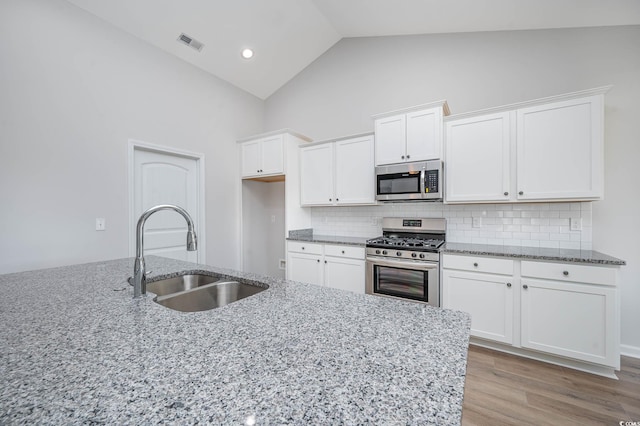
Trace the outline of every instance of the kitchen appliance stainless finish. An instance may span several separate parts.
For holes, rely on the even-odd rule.
[[[376,200],[381,201],[437,201],[442,200],[443,196],[442,162],[439,160],[431,160],[427,161],[378,166],[376,168]]]
[[[383,218],[383,236],[368,240],[366,244],[366,293],[412,300],[440,307],[439,250],[445,241],[446,220],[440,218],[436,219],[416,218]]]

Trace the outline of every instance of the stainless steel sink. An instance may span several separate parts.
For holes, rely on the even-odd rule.
[[[188,274],[180,276],[152,282],[147,282],[146,287],[147,291],[154,293],[158,296],[162,296],[196,288],[221,280],[219,276],[215,275]]]
[[[221,279],[219,275],[187,274],[180,276],[146,283],[147,291],[156,294],[154,302],[171,309],[186,312],[192,312],[208,310],[223,306],[266,290],[269,287],[261,287],[227,279]]]
[[[154,299],[155,302],[168,308],[184,312],[194,312],[207,310],[224,306],[239,300],[257,294],[267,289],[265,288],[234,281],[219,281],[196,288],[164,296],[159,296]]]

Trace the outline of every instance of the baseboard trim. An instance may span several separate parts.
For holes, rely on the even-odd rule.
[[[625,345],[621,344],[620,347],[621,356],[622,355],[629,357],[636,358],[640,359],[640,347],[633,346],[629,345]]]
[[[546,354],[521,348],[517,348],[512,346],[477,338],[471,336],[470,343],[474,345],[503,352],[557,365],[617,380],[616,369],[613,368],[555,356],[550,354]]]

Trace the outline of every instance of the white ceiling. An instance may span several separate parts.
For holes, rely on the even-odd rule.
[[[179,0],[67,0],[124,30],[262,99],[266,99],[343,37],[381,36],[415,34],[602,26],[640,24],[640,0]],[[175,41],[182,32],[205,44],[200,53]],[[256,55],[250,60],[241,59],[240,52],[246,47],[254,49]]]

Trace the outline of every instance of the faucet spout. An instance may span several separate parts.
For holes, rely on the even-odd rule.
[[[134,274],[133,278],[134,294],[134,298],[138,298],[146,294],[146,271],[145,262],[143,254],[144,248],[144,226],[147,219],[154,213],[161,210],[173,210],[182,215],[185,219],[188,225],[187,238],[186,242],[188,251],[193,251],[197,250],[197,237],[195,231],[195,227],[192,219],[186,210],[178,206],[172,205],[157,205],[143,212],[137,223],[136,234],[136,258],[134,264]]]

